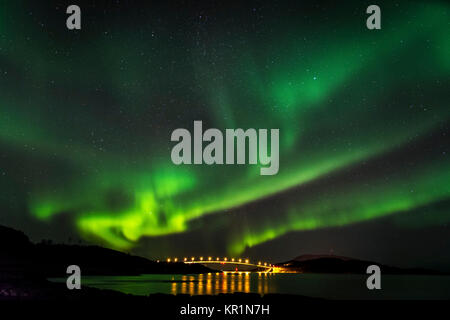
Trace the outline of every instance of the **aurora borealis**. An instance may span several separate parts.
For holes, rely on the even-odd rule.
[[[355,254],[355,243],[336,243],[327,233],[354,239],[354,230],[380,226],[375,231],[357,235],[360,243],[371,243],[394,233],[405,235],[398,248],[402,260],[420,265],[438,264],[417,252],[425,250],[434,255],[450,244],[450,163],[449,159],[450,5],[444,1],[379,2],[382,12],[382,29],[369,31],[365,26],[367,3],[297,3],[297,7],[264,1],[237,5],[212,3],[151,5],[133,1],[117,2],[81,1],[82,31],[68,31],[65,27],[65,2],[46,4],[27,1],[2,2],[0,9],[0,223],[19,227],[34,237],[65,240],[68,236],[154,258],[163,255],[255,255],[267,249],[267,255],[276,255],[278,248],[288,248],[278,255],[299,255],[305,248]],[[280,128],[280,171],[274,176],[261,176],[256,165],[209,166],[205,165],[175,166],[171,161],[171,132],[177,128],[191,128],[194,121],[200,119],[207,128]],[[376,251],[363,251],[390,262],[390,245],[382,242]],[[406,246],[418,233],[425,235],[421,249]],[[450,256],[437,266],[450,268]],[[292,242],[297,235],[309,244]]]

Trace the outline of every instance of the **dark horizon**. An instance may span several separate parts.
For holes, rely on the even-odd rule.
[[[197,259],[194,260],[199,260],[200,257],[206,261],[211,256],[213,261],[217,258],[222,261],[225,259],[231,260],[232,259],[237,261],[241,258],[242,260],[249,259],[251,263],[255,264],[259,261],[265,263],[279,265],[291,261],[301,261],[304,259],[308,260],[317,259],[336,259],[346,261],[346,260],[368,262],[389,267],[414,270],[422,270],[424,271],[449,273],[450,270],[416,265],[407,265],[400,263],[399,265],[386,263],[375,259],[352,256],[341,255],[334,252],[304,252],[301,254],[294,256],[287,257],[283,259],[277,259],[266,255],[260,256],[243,256],[232,258],[225,255],[211,255],[203,253],[197,255],[187,254],[179,256],[172,256],[168,255],[156,257],[151,257],[132,252],[123,251],[124,253],[134,255],[158,262],[167,262],[169,258],[171,263],[176,262],[182,263],[187,258],[189,262],[193,256]],[[62,246],[88,247],[93,246],[101,248],[116,250],[114,248],[104,247],[94,243],[89,243],[82,240],[69,239],[65,242],[58,242],[51,239],[42,239],[39,241],[33,241],[22,231],[0,224],[0,240],[3,236],[1,232],[5,228],[23,234],[33,245]],[[14,248],[13,242],[8,245],[9,247]],[[177,261],[173,261],[176,257]],[[17,256],[21,256],[19,253]]]

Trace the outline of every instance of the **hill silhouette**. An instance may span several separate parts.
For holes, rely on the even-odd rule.
[[[348,257],[329,255],[312,255],[302,255],[288,261],[276,264],[292,272],[307,273],[341,273],[362,274],[366,274],[367,267],[371,265],[375,265],[379,266],[383,274],[444,274],[440,272],[426,269],[416,268],[401,268],[385,265],[375,262],[356,259]]]
[[[174,263],[158,262],[110,249],[97,246],[53,244],[48,241],[34,245],[23,232],[0,225],[0,277],[17,278],[29,277],[36,278],[61,277],[66,276],[66,270],[69,265],[77,265],[81,268],[83,275],[132,275],[156,273],[188,274],[216,272],[199,264],[191,265],[180,263]],[[374,264],[379,266],[384,274],[444,274],[436,271],[416,268],[408,269],[389,266],[374,262],[355,259],[347,257],[331,255],[310,255],[300,256],[288,261],[276,264],[290,272],[309,273],[343,273],[366,274],[367,267]]]
[[[44,243],[33,244],[24,233],[4,226],[0,226],[0,270],[3,277],[21,277],[25,276],[40,277],[55,277],[66,276],[66,268],[70,265],[78,265],[84,275],[134,275],[146,273],[179,273],[177,274],[211,272],[211,270],[201,265],[187,265],[183,263],[169,263],[152,261],[142,257],[130,255],[125,253],[97,246],[73,245]]]

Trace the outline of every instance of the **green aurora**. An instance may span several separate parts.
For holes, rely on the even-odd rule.
[[[165,240],[169,235],[225,228],[226,252],[237,256],[249,249],[292,232],[344,226],[392,215],[400,216],[450,199],[450,163],[445,152],[425,149],[427,156],[412,158],[395,156],[434,134],[445,131],[450,117],[450,42],[449,5],[442,2],[416,3],[383,9],[383,30],[367,31],[363,7],[360,18],[353,16],[338,26],[319,15],[316,22],[296,17],[274,21],[275,16],[262,23],[225,24],[222,20],[211,22],[202,20],[183,29],[176,24],[150,18],[138,28],[120,19],[101,20],[74,34],[46,22],[42,17],[25,17],[20,3],[3,5],[0,15],[0,89],[0,142],[3,152],[2,199],[13,198],[18,200],[1,206],[13,212],[25,204],[26,218],[50,225],[58,216],[67,215],[80,236],[90,241],[122,250],[131,250],[146,238]],[[260,176],[257,166],[174,166],[170,159],[170,132],[179,127],[191,129],[194,120],[203,120],[205,128],[280,128],[280,170],[276,176]],[[374,174],[356,175],[354,169],[376,160],[383,163]],[[431,222],[442,223],[450,220],[449,207],[434,213]],[[337,175],[346,182],[315,188],[314,184]],[[283,198],[282,205],[269,205],[266,213],[257,203],[280,202]],[[241,215],[249,216],[249,222],[231,226]],[[340,19],[348,16],[343,9],[333,12]],[[217,222],[209,225],[201,222],[207,217]],[[399,219],[399,225],[408,225],[407,220]]]

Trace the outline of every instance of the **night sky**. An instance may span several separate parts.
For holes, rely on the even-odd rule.
[[[0,1],[0,224],[20,229],[36,241],[47,239],[97,244],[153,258],[211,255],[262,258],[275,262],[307,253],[333,253],[403,266],[417,266],[450,270],[450,89],[450,5],[444,1],[376,1],[382,12],[382,30],[367,30],[366,25],[368,1],[295,1],[290,4],[271,1],[235,3],[180,1],[151,5],[145,1]],[[193,120],[203,120],[203,128],[280,128],[280,168],[277,175],[261,176],[257,165],[174,165],[171,161],[171,132],[177,128],[193,129]],[[82,30],[66,30],[67,5],[78,4],[82,11]]]

